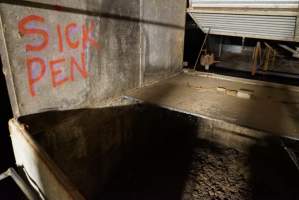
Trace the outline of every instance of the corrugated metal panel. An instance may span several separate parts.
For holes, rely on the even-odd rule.
[[[264,8],[298,8],[299,6],[299,0],[190,0],[190,5],[193,7],[239,7]]]
[[[225,14],[209,13],[190,12],[191,16],[202,30],[206,32],[210,29],[210,34],[227,35],[245,37],[261,38],[266,39],[285,40],[290,41],[294,40],[295,34],[296,22],[297,16],[278,16],[256,15]]]
[[[295,41],[299,42],[299,19],[297,16],[296,24],[295,37]]]

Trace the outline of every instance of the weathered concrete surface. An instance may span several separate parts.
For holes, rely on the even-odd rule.
[[[48,110],[64,110],[87,107],[97,107],[103,105],[107,99],[117,97],[126,91],[143,85],[148,78],[155,80],[172,75],[181,69],[183,49],[185,10],[185,1],[181,0],[174,4],[169,0],[160,1],[124,0],[111,1],[105,0],[67,1],[60,0],[55,2],[35,0],[37,1],[3,1],[0,6],[2,31],[1,32],[1,54],[13,109],[16,116],[36,113]]]
[[[298,103],[299,93],[299,88],[295,87],[278,84],[273,84],[265,82],[242,79],[223,76],[215,76],[204,73],[199,73],[187,74],[183,74],[144,88],[129,92],[127,96],[149,103],[186,113],[216,121],[224,122],[274,134],[277,136],[289,137],[299,139],[299,123],[298,119],[299,111]],[[251,99],[243,99],[224,92],[217,91],[217,87],[223,87],[233,91],[237,91],[241,89],[245,89],[253,92]]]
[[[168,77],[170,74],[174,74],[180,72],[182,68],[183,56],[184,35],[185,17],[186,1],[182,0],[175,1],[159,0],[150,0],[152,1],[143,0],[142,2],[141,11],[142,19],[152,21],[159,21],[168,24],[172,24],[177,25],[172,27],[164,26],[157,26],[145,23],[141,25],[141,34],[143,42],[141,54],[143,59],[142,62],[144,66],[144,84]]]
[[[0,2],[1,24],[1,53],[11,102],[15,117],[31,115],[24,119],[19,117],[20,122],[27,124],[26,129],[15,119],[11,120],[10,127],[17,165],[22,166],[34,185],[49,199],[67,199],[96,198],[117,165],[130,149],[133,143],[144,144],[147,132],[139,127],[141,116],[132,111],[136,109],[121,103],[112,104],[111,100],[120,96],[128,90],[142,86],[149,82],[170,76],[181,70],[183,46],[185,11],[185,2],[181,0],[175,5],[171,0],[149,2],[141,0],[118,0],[114,1],[104,0],[67,1],[61,0],[55,2],[38,0],[32,1],[7,1]],[[88,107],[93,107],[93,109],[77,110],[61,113],[56,110],[67,110]],[[153,119],[144,120],[142,128],[150,126],[149,120],[159,119],[153,116]],[[108,108],[99,108],[109,104]],[[40,113],[52,110],[56,112]],[[30,116],[36,113],[42,114]]]

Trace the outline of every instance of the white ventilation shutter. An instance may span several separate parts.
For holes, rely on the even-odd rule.
[[[210,34],[227,35],[245,37],[262,38],[267,39],[282,40],[291,41],[295,38],[296,18],[298,17],[292,16],[287,16],[251,15],[229,14],[206,13],[190,12],[191,16],[202,30],[206,32],[210,29]]]
[[[238,7],[257,8],[298,8],[299,2],[299,0],[190,0],[190,4],[194,7]]]
[[[242,37],[257,38],[274,40],[293,41],[299,41],[299,0],[222,0],[190,0],[188,12],[200,28],[206,33],[210,28],[210,34],[233,36]]]

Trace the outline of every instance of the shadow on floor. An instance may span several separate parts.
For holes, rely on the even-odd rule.
[[[114,177],[107,186],[102,197],[104,199],[169,199],[178,200],[182,197],[190,166],[193,158],[193,149],[196,143],[196,138],[197,128],[196,123],[197,119],[194,117],[157,108],[155,108],[153,113],[152,119],[149,123],[145,121],[138,125],[142,130],[148,132],[145,134],[150,136],[147,141],[146,145],[132,152],[124,164],[119,167],[120,171]]]
[[[167,113],[163,118],[163,123],[148,130],[153,137],[146,149],[134,151],[133,155],[126,162],[119,166],[120,171],[110,182],[107,186],[104,193],[105,194],[100,196],[104,199],[180,199],[188,200],[195,199],[248,199],[252,200],[259,199],[263,200],[268,199],[275,199],[279,200],[290,199],[299,199],[299,190],[298,173],[287,155],[281,147],[277,138],[263,138],[268,145],[253,145],[248,152],[241,152],[235,149],[222,145],[221,142],[215,143],[197,138],[197,118],[187,115],[169,111],[163,111]]]

